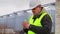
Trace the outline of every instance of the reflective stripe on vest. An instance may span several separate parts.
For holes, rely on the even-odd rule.
[[[33,25],[43,27],[41,23],[42,18],[48,13],[46,12],[42,12],[41,16],[38,18],[36,18],[35,22],[33,18],[33,14],[30,18],[29,23]],[[30,30],[28,30],[28,34],[36,34],[36,33]],[[33,20],[34,22],[33,24]]]

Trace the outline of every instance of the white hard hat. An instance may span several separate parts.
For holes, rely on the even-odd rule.
[[[45,5],[53,3],[55,3],[55,0],[49,0],[51,1],[47,0],[30,0],[30,9],[32,9],[39,5],[42,5],[40,6],[45,7]]]
[[[30,9],[32,9],[38,6],[38,5],[42,5],[41,4],[40,0],[30,0]]]

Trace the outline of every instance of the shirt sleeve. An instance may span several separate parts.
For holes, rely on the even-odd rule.
[[[25,33],[28,33],[28,29],[23,29]]]
[[[34,25],[30,25],[29,29],[36,33],[37,34],[49,34],[51,32],[52,22],[52,21],[49,15],[48,14],[44,16],[41,22],[41,23],[43,27],[36,26]]]

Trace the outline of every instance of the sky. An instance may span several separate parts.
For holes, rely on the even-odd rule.
[[[24,10],[30,9],[29,8],[29,4],[30,0],[0,0],[0,16],[8,14],[19,11]],[[41,3],[45,4],[46,3],[49,3],[54,1],[56,0],[49,0],[51,1],[48,0],[44,1],[46,0],[41,0]],[[44,3],[43,3],[43,2],[44,2]]]
[[[24,10],[29,8],[29,2],[28,1],[30,0],[0,0],[0,16],[7,14],[13,13],[14,12]]]

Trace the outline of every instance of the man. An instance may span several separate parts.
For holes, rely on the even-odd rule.
[[[41,4],[37,4],[35,3],[36,4],[34,8],[32,8],[32,13],[34,14],[30,17],[29,22],[29,23],[25,21],[24,20],[22,24],[24,31],[28,34],[50,34],[51,30],[52,24],[51,16],[46,12],[45,11],[42,6]],[[37,0],[38,2],[39,3],[39,1]]]

